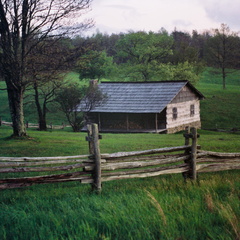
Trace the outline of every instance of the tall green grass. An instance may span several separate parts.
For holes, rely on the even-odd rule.
[[[88,239],[117,239],[121,240],[136,239],[214,239],[239,239],[240,226],[238,220],[240,216],[239,201],[240,188],[239,183],[239,173],[235,171],[218,174],[201,174],[198,184],[184,183],[181,175],[155,177],[147,179],[126,180],[104,183],[102,195],[91,194],[87,186],[82,186],[78,183],[71,183],[35,186],[19,190],[7,190],[1,194],[0,213],[0,239],[7,239]]]
[[[142,179],[122,180],[103,183],[103,190],[101,195],[91,194],[89,185],[83,185],[78,182],[39,185],[35,185],[27,188],[6,190],[0,192],[0,239],[23,239],[40,240],[50,239],[57,240],[61,239],[124,240],[180,239],[221,239],[226,240],[239,239],[240,229],[239,221],[240,217],[239,199],[240,193],[240,185],[239,170],[222,172],[199,174],[197,184],[190,181],[185,183],[181,174],[169,175]],[[11,129],[7,127],[0,127],[0,156],[49,156],[82,154],[88,152],[88,145],[85,139],[86,133],[71,133],[68,129],[49,132],[39,132],[35,130],[29,130],[29,140],[9,139]],[[100,142],[101,152],[131,151],[160,147],[182,145],[184,141],[182,133],[168,135],[150,134],[103,134],[103,138]],[[200,131],[199,144],[206,150],[210,150],[234,152],[239,150],[240,134],[234,134],[205,131]],[[1,179],[4,174],[0,174]]]

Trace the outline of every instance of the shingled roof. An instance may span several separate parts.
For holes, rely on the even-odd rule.
[[[203,95],[187,81],[163,81],[161,82],[103,82],[98,85],[103,94],[104,94],[108,97],[105,102],[99,106],[95,107],[91,112],[121,113],[160,113],[175,97],[179,93],[183,87],[187,85],[202,99]]]

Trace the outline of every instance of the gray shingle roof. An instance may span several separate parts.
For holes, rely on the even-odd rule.
[[[107,97],[106,101],[101,105],[90,111],[92,112],[100,112],[123,113],[160,113],[172,100],[180,91],[185,85],[189,84],[188,81],[169,81],[165,82],[103,82],[99,84],[99,88]],[[200,98],[202,95],[190,84],[190,88],[192,88]]]

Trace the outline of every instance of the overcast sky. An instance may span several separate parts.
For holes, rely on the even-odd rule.
[[[163,26],[168,32],[172,32],[175,28],[180,31],[186,31],[190,33],[194,30],[200,32],[220,27],[221,22],[227,24],[231,30],[238,31],[240,30],[240,0],[93,0],[91,6],[93,10],[84,16],[94,18],[95,24],[95,28],[91,30],[90,34],[98,31],[109,34],[113,33],[126,32],[130,30],[136,31],[141,30],[158,32]]]

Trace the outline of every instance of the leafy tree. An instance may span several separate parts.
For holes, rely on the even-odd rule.
[[[89,121],[88,116],[89,111],[93,109],[96,106],[102,103],[106,98],[101,92],[96,84],[94,79],[89,87],[83,86],[80,87],[78,84],[70,84],[64,87],[57,93],[56,100],[60,105],[60,108],[64,113],[66,117],[74,132],[80,131],[84,124],[84,123]]]
[[[167,61],[168,56],[172,53],[171,48],[173,43],[173,39],[165,32],[156,33],[150,32],[149,33],[143,32],[130,32],[122,37],[117,44],[118,53],[118,57],[122,59],[122,64],[120,65],[124,77],[137,81],[143,80],[144,81],[148,81],[153,79],[159,69],[159,64]]]
[[[171,35],[172,35],[174,40],[173,49],[173,53],[170,58],[171,58],[171,62],[175,64],[179,63],[189,62],[189,63],[194,62],[196,63],[199,59],[199,52],[197,47],[193,45],[192,37],[191,37],[189,33],[178,31],[175,30]]]
[[[112,57],[108,57],[105,51],[97,52],[99,51],[92,51],[90,50],[85,54],[81,56],[78,62],[77,67],[78,71],[80,75],[79,78],[82,79],[97,79],[99,80],[105,77],[109,77],[114,71],[115,70],[115,66],[113,62],[113,58]]]
[[[205,62],[205,58],[204,60],[205,54],[205,48],[206,42],[209,37],[208,32],[204,31],[206,32],[200,34],[195,30],[193,30],[192,33],[192,38],[191,45],[196,49],[198,53],[197,52],[198,57],[198,61]]]
[[[229,27],[225,24],[222,24],[220,28],[221,29],[216,29],[212,30],[212,37],[208,39],[207,45],[208,59],[208,64],[213,67],[220,69],[222,77],[222,81],[223,89],[226,89],[226,78],[228,74],[229,73],[233,70],[229,71],[228,69],[234,69],[238,67],[239,66],[240,50],[239,52],[240,46],[240,40],[237,34],[237,33],[231,31]]]
[[[60,108],[64,113],[66,117],[74,132],[80,131],[83,125],[83,120],[84,120],[83,116],[83,112],[79,112],[77,108],[78,105],[83,98],[85,94],[86,88],[81,88],[77,85],[75,84],[71,84],[73,85],[66,86],[61,89],[57,94],[55,100],[60,104],[61,108]]]
[[[3,71],[3,75],[7,86],[9,105],[12,120],[13,132],[14,136],[26,136],[26,131],[24,123],[23,102],[24,93],[27,86],[32,79],[29,76],[29,58],[37,62],[38,58],[32,58],[34,50],[37,46],[48,39],[54,39],[56,40],[66,35],[70,35],[83,30],[91,26],[92,22],[91,21],[79,22],[76,20],[76,16],[80,17],[89,7],[91,0],[82,0],[78,1],[72,0],[0,0],[0,50],[1,48],[0,66]]]
[[[193,65],[192,63],[185,62],[183,63],[179,63],[175,65],[171,64],[172,63],[165,64],[161,64],[159,68],[160,68],[159,72],[158,73],[158,80],[162,80],[160,81],[167,80],[187,80],[191,82],[194,85],[199,81],[200,75],[201,72],[198,70],[198,66]]]

